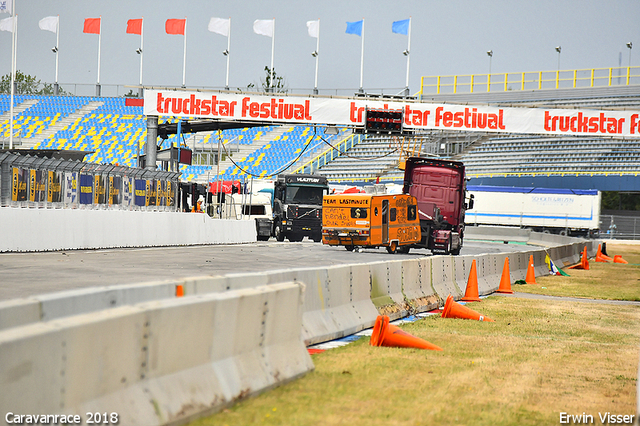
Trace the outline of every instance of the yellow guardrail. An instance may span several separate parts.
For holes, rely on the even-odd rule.
[[[421,76],[421,86],[418,95],[437,94],[517,91],[532,90],[594,87],[623,86],[634,84],[640,84],[640,66],[622,67],[545,71],[510,73],[473,74],[467,75]]]
[[[294,170],[293,173],[304,173],[311,174],[349,149],[361,141],[363,135],[354,133],[333,146],[328,148],[311,160]]]

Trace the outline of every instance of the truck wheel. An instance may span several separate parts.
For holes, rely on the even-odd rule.
[[[410,252],[410,247],[408,246],[401,246],[403,247],[399,247],[397,250],[398,253],[407,254]]]
[[[391,254],[395,254],[397,250],[397,242],[393,241],[395,242],[391,242],[386,248],[387,252]]]
[[[284,234],[282,233],[281,226],[278,224],[276,224],[274,230],[274,235],[277,241],[281,242],[284,241]]]
[[[316,242],[321,242],[322,240],[322,234],[318,233],[319,234],[315,234],[312,238],[313,241]]]
[[[300,242],[303,240],[304,236],[302,235],[297,235],[293,234],[295,235],[291,235],[288,237],[289,241],[294,242]]]
[[[354,250],[354,246],[352,245],[346,245],[345,248],[346,250],[351,252],[352,251]]]

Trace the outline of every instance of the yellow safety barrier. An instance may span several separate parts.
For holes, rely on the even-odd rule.
[[[427,76],[421,77],[421,88],[417,95],[439,94],[518,91],[531,90],[600,87],[623,86],[634,84],[640,84],[640,66],[632,67],[618,67],[566,70],[541,71],[510,73],[475,74],[465,75]]]

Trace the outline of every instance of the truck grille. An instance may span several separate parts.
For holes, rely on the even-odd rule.
[[[322,209],[319,207],[308,207],[288,206],[288,212],[287,217],[291,219],[313,220],[318,219],[322,217]]]

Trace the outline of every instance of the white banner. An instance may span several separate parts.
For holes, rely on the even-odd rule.
[[[508,108],[412,102],[322,98],[294,96],[274,96],[177,91],[144,90],[144,115],[171,116],[189,118],[255,121],[270,123],[319,124],[354,126],[363,126],[364,108],[402,109],[404,113],[404,128],[422,130],[451,130],[505,133],[524,133],[566,135],[579,135],[619,137],[640,137],[640,111],[609,111],[580,109]]]

